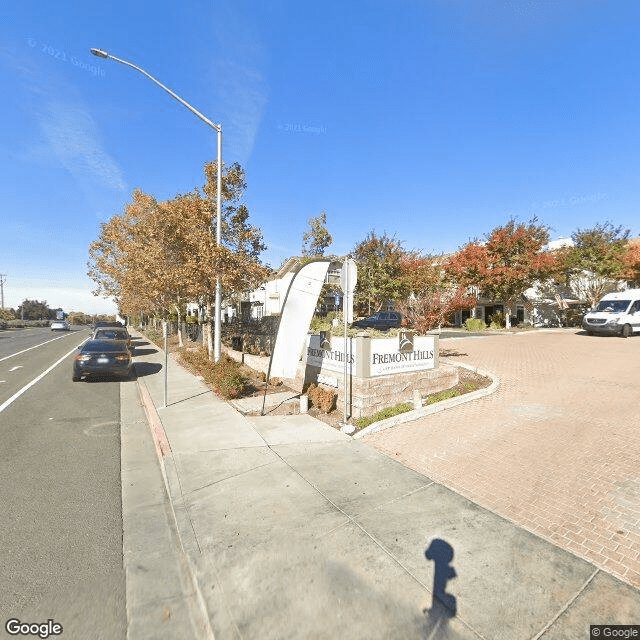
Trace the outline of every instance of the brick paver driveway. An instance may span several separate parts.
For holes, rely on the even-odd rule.
[[[578,330],[557,330],[461,339],[444,339],[440,341],[441,354],[450,360],[472,364],[498,375],[502,384],[491,396],[366,437],[375,447],[485,507],[576,554],[637,587],[640,587],[640,338],[591,337]]]

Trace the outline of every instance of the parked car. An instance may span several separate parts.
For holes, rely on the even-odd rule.
[[[68,322],[64,320],[56,320],[51,322],[50,329],[53,331],[60,330],[64,331],[68,331],[70,330],[70,326]]]
[[[126,342],[128,348],[131,348],[131,336],[125,328],[121,327],[102,327],[96,329],[92,335],[92,339],[97,340],[117,340]]]
[[[131,354],[124,341],[114,340],[89,340],[80,347],[80,352],[74,357],[72,379],[75,383],[83,377],[102,375],[113,375],[125,378],[130,376],[132,369],[132,361]]]
[[[122,323],[118,321],[97,321],[91,325],[92,331],[98,328],[107,327],[125,327]]]
[[[403,321],[403,317],[401,313],[393,311],[380,311],[382,312],[377,312],[367,318],[353,322],[351,326],[355,328],[372,328],[385,331],[391,328],[398,328],[402,326]]]

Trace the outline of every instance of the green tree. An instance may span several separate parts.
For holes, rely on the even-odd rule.
[[[26,320],[48,320],[50,317],[50,310],[46,301],[41,301],[25,299],[16,311],[16,317]]]
[[[558,252],[560,269],[570,289],[579,299],[588,301],[593,307],[604,294],[617,288],[617,281],[625,279],[628,275],[628,266],[625,261],[629,254],[629,242],[630,230],[606,221],[588,229],[579,229],[572,234],[573,245]]]
[[[325,251],[332,243],[333,239],[326,225],[327,219],[326,212],[322,211],[319,215],[308,220],[309,230],[303,234],[302,252],[302,256],[315,257],[323,256]]]
[[[380,308],[388,301],[400,300],[406,297],[410,292],[408,284],[404,276],[402,261],[405,254],[401,242],[385,233],[379,237],[373,229],[365,239],[354,247],[351,254],[357,263],[358,271],[358,281],[356,286],[354,303],[359,313],[370,313]]]

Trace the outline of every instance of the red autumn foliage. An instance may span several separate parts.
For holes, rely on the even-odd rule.
[[[513,218],[504,226],[495,228],[486,238],[486,242],[472,241],[451,257],[445,266],[445,270],[449,277],[459,285],[466,287],[478,287],[488,297],[494,300],[503,302],[508,309],[513,306],[524,291],[539,280],[544,281],[553,275],[557,268],[555,255],[542,249],[549,241],[548,227],[537,223],[535,218],[527,223],[517,223]]]

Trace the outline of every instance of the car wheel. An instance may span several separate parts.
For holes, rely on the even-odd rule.
[[[82,379],[78,376],[74,375],[72,375],[72,380],[73,382],[77,382],[81,380]]]
[[[621,333],[621,337],[626,338],[630,337],[631,331],[631,327],[629,324],[625,324],[622,328]]]

